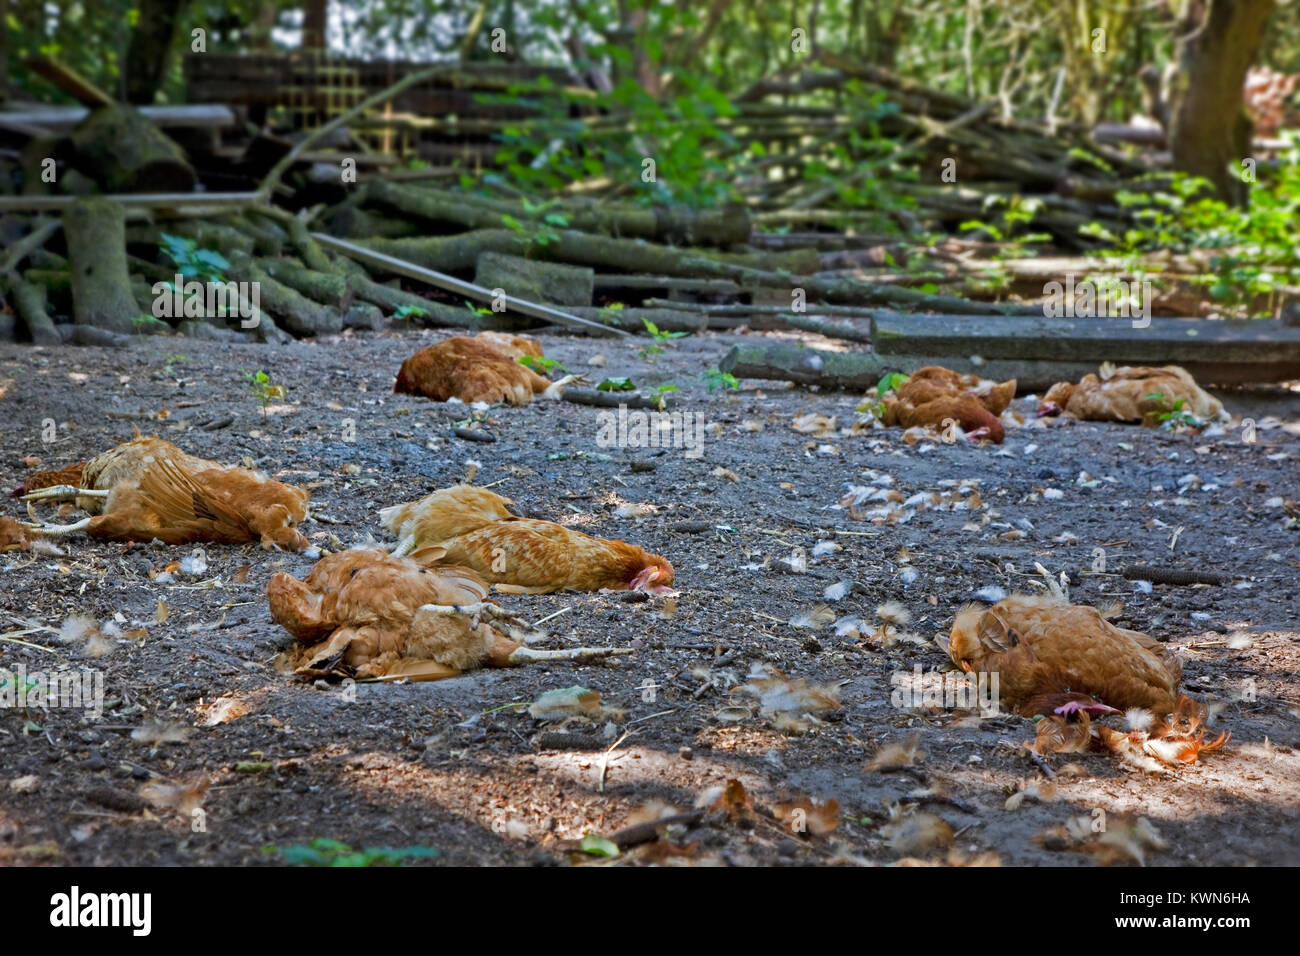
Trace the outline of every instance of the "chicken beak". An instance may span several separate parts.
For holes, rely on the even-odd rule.
[[[1059,415],[1061,411],[1060,407],[1055,402],[1044,402],[1038,408],[1036,412],[1036,417],[1043,417]]]

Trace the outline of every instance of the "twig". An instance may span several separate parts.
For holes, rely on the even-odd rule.
[[[658,839],[665,828],[676,825],[693,826],[701,822],[705,812],[698,810],[665,817],[628,826],[612,833],[606,839],[623,849]]]
[[[611,753],[626,739],[632,734],[632,731],[625,731],[605,752],[602,756],[601,767],[598,783],[598,792],[603,793],[604,782],[607,773],[608,759]]]
[[[62,226],[62,220],[54,219],[39,224],[26,236],[10,246],[8,251],[0,265],[0,276],[4,276],[13,271],[24,258],[37,249],[41,248]]]

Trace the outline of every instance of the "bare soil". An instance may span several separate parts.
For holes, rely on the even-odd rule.
[[[1044,428],[1024,398],[1012,406],[1028,419],[1002,446],[904,442],[896,429],[817,437],[792,430],[794,417],[816,411],[850,426],[862,397],[752,382],[710,393],[702,376],[739,336],[706,334],[676,341],[652,364],[636,354],[646,343],[541,335],[547,354],[573,370],[680,387],[678,408],[708,416],[703,456],[676,449],[598,448],[598,410],[558,401],[490,410],[493,443],[466,442],[450,433],[468,409],[390,393],[399,362],[434,333],[344,336],[278,348],[151,338],[128,350],[0,348],[0,483],[16,487],[34,456],[48,468],[89,457],[130,436],[133,424],[195,452],[311,485],[316,516],[302,530],[327,550],[385,539],[375,511],[475,474],[529,513],[641,544],[675,563],[679,597],[636,602],[611,593],[500,597],[502,604],[546,625],[556,647],[574,643],[635,647],[616,663],[485,670],[440,683],[330,686],[301,683],[276,671],[273,660],[291,639],[270,620],[263,587],[275,569],[305,575],[313,559],[250,547],[206,547],[206,571],[153,578],[191,550],[64,538],[65,556],[0,554],[0,665],[35,670],[103,669],[107,706],[98,720],[74,709],[0,710],[0,860],[90,865],[271,864],[267,849],[332,838],[356,847],[436,847],[436,865],[602,862],[573,853],[571,840],[616,830],[653,800],[687,811],[711,789],[739,779],[760,812],[731,820],[716,812],[681,836],[681,862],[748,864],[899,861],[912,848],[890,844],[889,806],[939,815],[956,832],[955,849],[914,853],[935,862],[980,858],[1018,865],[1091,865],[1092,857],[1034,837],[1073,816],[1147,817],[1169,844],[1147,855],[1148,866],[1300,864],[1300,623],[1296,522],[1277,501],[1299,496],[1300,391],[1282,388],[1220,393],[1230,411],[1258,422],[1258,443],[1243,443],[1240,427],[1209,436],[1071,421]],[[930,640],[980,588],[1030,588],[1036,562],[1067,575],[1079,603],[1124,602],[1121,622],[1180,648],[1187,691],[1216,705],[1216,728],[1233,732],[1228,748],[1180,771],[1155,775],[1126,770],[1109,754],[1051,755],[1056,799],[1005,809],[1007,796],[1044,778],[1021,745],[1035,734],[1031,720],[891,704],[891,675],[945,663],[935,645],[874,638],[875,608],[894,600],[911,612],[905,631]],[[734,691],[756,666],[840,688],[842,707],[792,730],[752,710],[753,698]],[[847,484],[868,485],[873,468],[907,496],[978,480],[981,509],[914,508],[905,523],[856,521],[838,504]],[[179,812],[140,808],[134,797],[147,780],[208,774],[205,833]],[[600,691],[607,714],[543,725],[516,704],[574,684]],[[824,835],[794,835],[764,814],[788,794],[839,801],[839,828]],[[56,632],[74,614],[117,620],[124,634],[107,657],[84,660]],[[867,621],[862,638],[788,623],[841,580],[854,586],[831,610]],[[1231,574],[1225,586],[1139,586],[1116,572],[1133,563]],[[865,769],[878,748],[920,734],[916,767],[891,773]],[[186,741],[151,745],[131,733],[154,717],[194,728]],[[244,377],[261,369],[288,390],[265,418]],[[822,540],[842,546],[793,573],[780,562]],[[535,736],[558,729],[574,733],[578,749],[539,749]],[[626,851],[613,866],[669,856],[663,844]],[[655,506],[640,518],[615,515],[628,502]],[[44,444],[41,425],[52,418],[58,437]]]

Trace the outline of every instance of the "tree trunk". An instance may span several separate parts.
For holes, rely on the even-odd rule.
[[[127,101],[134,104],[152,104],[169,70],[174,38],[191,0],[141,0],[138,6],[138,22],[132,33],[126,56],[125,73]]]
[[[303,50],[324,50],[327,45],[327,35],[328,7],[327,0],[307,0],[303,5],[303,23],[302,46]]]
[[[93,110],[75,129],[69,138],[72,166],[108,192],[190,192],[196,184],[196,174],[179,145],[160,131],[154,123],[132,107],[113,105]]]
[[[143,313],[132,293],[126,258],[124,207],[99,196],[78,201],[63,213],[63,227],[70,261],[75,323],[118,332],[132,332],[135,328],[135,319]]]
[[[1212,0],[1201,26],[1178,41],[1180,69],[1170,94],[1170,141],[1175,169],[1207,179],[1221,198],[1238,206],[1246,202],[1248,186],[1241,180],[1241,161],[1249,156],[1252,127],[1243,105],[1242,92],[1246,72],[1256,58],[1276,0]]]

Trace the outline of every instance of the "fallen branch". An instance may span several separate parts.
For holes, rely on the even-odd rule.
[[[480,286],[410,262],[319,233],[313,233],[312,237],[323,246],[364,264],[425,282],[431,285],[471,297],[476,300],[491,303],[496,297],[493,292]],[[596,330],[604,334],[625,335],[629,333],[558,310],[528,302],[506,295],[503,300],[513,309],[525,315],[564,325]]]

